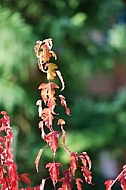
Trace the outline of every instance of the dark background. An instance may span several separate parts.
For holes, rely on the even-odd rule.
[[[34,54],[34,46],[37,40],[43,40],[49,37],[53,39],[53,49],[56,53],[59,59],[55,62],[58,66],[64,78],[66,87],[62,94],[67,98],[67,103],[71,110],[72,116],[69,117],[65,115],[65,111],[59,106],[57,110],[62,118],[66,121],[65,129],[67,133],[67,146],[73,151],[81,152],[86,151],[92,159],[93,182],[95,185],[91,186],[84,183],[84,189],[91,190],[105,189],[104,184],[105,179],[114,179],[121,170],[126,161],[126,65],[126,1],[120,0],[61,0],[0,0],[0,109],[7,111],[11,119],[11,125],[15,134],[14,143],[14,153],[19,173],[28,172],[33,186],[40,184],[41,179],[48,176],[47,168],[45,170],[45,164],[51,161],[51,154],[49,149],[44,151],[40,163],[40,172],[37,174],[35,169],[34,162],[36,156],[40,148],[43,148],[45,144],[41,138],[40,132],[38,128],[39,117],[36,102],[40,97],[39,85],[46,80],[45,75],[38,70],[37,60]],[[68,158],[65,152],[60,148],[57,153],[57,160],[66,167],[68,163]],[[53,189],[48,181],[46,188]],[[118,184],[112,189],[120,189]],[[59,79],[56,79],[56,83],[60,85]]]

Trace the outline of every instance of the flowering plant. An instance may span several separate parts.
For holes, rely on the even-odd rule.
[[[46,180],[50,178],[51,179],[53,183],[54,189],[56,189],[56,185],[59,181],[62,185],[58,190],[72,189],[72,181],[75,181],[78,190],[81,190],[83,181],[85,180],[87,183],[92,184],[91,165],[91,161],[87,153],[85,152],[79,153],[75,152],[71,152],[66,145],[66,132],[64,128],[65,122],[63,118],[56,118],[59,116],[55,111],[56,103],[57,99],[59,99],[61,104],[65,109],[67,115],[70,115],[70,110],[67,105],[65,97],[62,95],[56,95],[56,89],[59,89],[59,87],[56,83],[52,82],[57,75],[61,81],[62,87],[60,91],[64,90],[65,86],[65,84],[62,76],[60,71],[58,70],[58,66],[55,64],[50,62],[50,58],[53,57],[56,61],[57,57],[53,50],[52,49],[52,39],[51,38],[41,41],[37,41],[37,43],[35,47],[34,48],[36,56],[38,59],[38,66],[41,71],[45,73],[46,73],[48,82],[47,83],[43,83],[38,87],[41,91],[41,100],[37,101],[39,116],[42,119],[39,123],[39,127],[41,131],[42,136],[41,134],[42,139],[46,142],[47,145],[39,151],[38,155],[36,158],[35,163],[37,172],[39,171],[38,168],[39,161],[43,151],[47,146],[49,146],[52,152],[52,162],[48,163],[47,163],[45,167],[48,168],[49,174],[50,177],[46,177],[48,178],[42,180],[43,188]],[[56,152],[59,147],[59,139],[61,135],[62,143],[61,141],[60,146],[62,146],[69,156],[69,168],[64,171],[62,176],[59,168],[63,166],[60,162],[56,162],[55,159]],[[83,175],[84,179],[83,179],[75,177],[76,175],[76,169],[80,169]],[[53,127],[53,122],[54,118],[55,120],[57,119],[57,125],[61,127],[61,132],[55,130],[54,125]],[[48,133],[45,133],[45,127],[47,132],[48,129]]]
[[[45,147],[40,149],[37,156],[35,160],[35,164],[37,172],[39,172],[39,162],[45,148],[50,146],[52,156],[52,160],[44,166],[48,168],[49,176],[46,178],[42,179],[41,184],[35,187],[30,187],[30,181],[29,177],[27,173],[21,174],[19,175],[17,171],[17,167],[13,160],[12,150],[11,146],[13,138],[13,134],[11,130],[10,121],[9,117],[5,111],[0,112],[1,117],[0,120],[0,189],[3,190],[42,190],[46,187],[45,183],[48,179],[52,180],[52,183],[55,190],[57,189],[57,184],[60,182],[61,186],[58,190],[73,190],[73,183],[75,183],[77,190],[82,190],[82,183],[87,182],[88,184],[92,184],[91,159],[85,151],[81,152],[83,153],[73,152],[69,150],[66,144],[66,139],[65,120],[59,117],[59,114],[55,113],[55,108],[57,104],[57,101],[59,98],[61,106],[63,106],[67,115],[70,116],[70,110],[67,104],[65,97],[61,94],[56,95],[56,90],[60,89],[56,83],[52,82],[57,75],[59,77],[62,86],[60,92],[65,89],[65,84],[62,76],[60,70],[59,72],[58,67],[55,63],[49,62],[52,57],[56,60],[57,58],[56,54],[52,50],[52,39],[50,38],[42,41],[38,41],[34,48],[36,56],[38,60],[38,66],[40,70],[46,74],[47,78],[47,83],[40,83],[39,89],[41,92],[41,99],[37,101],[36,105],[38,106],[38,112],[41,119],[38,126],[41,131],[41,138],[45,141],[46,145]],[[122,190],[126,190],[126,166],[124,165],[122,171],[115,180],[108,180],[105,182],[106,190],[111,190],[117,180],[120,184]],[[69,166],[65,171],[61,172],[62,163],[56,161],[55,156],[60,145],[68,155],[70,160],[68,160]],[[76,176],[78,170],[82,171],[82,178]],[[54,120],[57,120],[57,127],[61,129],[56,130],[56,124],[54,127]],[[24,188],[21,182],[25,182],[29,187]]]

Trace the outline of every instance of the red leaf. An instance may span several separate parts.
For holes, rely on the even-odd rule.
[[[55,153],[58,147],[58,139],[60,134],[58,133],[60,132],[54,131],[50,132],[49,134],[45,135],[44,140],[48,143],[51,148],[53,154],[55,157]]]
[[[91,173],[92,175],[91,171],[89,171],[88,167],[84,166],[82,166],[81,169],[82,173],[83,171],[83,175],[84,177],[86,182],[90,184],[92,184],[92,178]]]
[[[92,172],[90,171],[91,167],[91,160],[89,156],[88,156],[86,152],[84,152],[78,157],[81,159],[83,166],[81,168],[82,173],[83,171],[83,175],[84,177],[86,182],[90,184],[92,184],[92,175],[91,177]]]
[[[82,184],[80,184],[84,182],[83,181],[81,178],[76,178],[76,180],[77,190],[82,190]]]
[[[106,190],[111,190],[111,188],[110,188],[114,180],[106,180],[104,184],[105,184],[106,188]]]
[[[3,111],[1,111],[0,114],[2,114],[3,115],[5,120],[6,120],[7,123],[10,123],[10,119],[8,115],[7,116],[7,112]]]
[[[50,176],[53,182],[54,187],[56,186],[54,185],[58,182],[59,178],[59,168],[58,167],[63,165],[61,163],[57,163],[53,162],[54,163],[48,163],[46,166],[46,168],[50,168],[49,169]]]
[[[40,41],[35,42],[38,43],[34,46],[35,54],[38,58],[38,52],[40,47],[42,43],[42,41],[38,40]]]
[[[40,149],[38,154],[35,160],[35,164],[37,172],[39,172],[38,165],[39,165],[39,161],[41,157],[43,150],[44,149]]]
[[[70,166],[71,172],[74,177],[75,173],[75,172],[78,167],[78,160],[77,153],[72,152],[70,155]]]
[[[42,119],[44,123],[45,121],[45,124],[51,131],[52,127],[51,129],[52,125],[52,121],[54,118],[52,114],[50,109],[48,108],[44,108],[42,112]]]
[[[54,111],[54,109],[56,105],[56,99],[57,98],[53,97],[49,99],[48,98],[48,103],[47,104],[48,108],[50,108],[52,114],[56,114]]]
[[[30,180],[28,176],[30,174],[25,173],[23,174],[21,174],[20,177],[22,181],[29,185],[30,184]]]
[[[45,101],[46,103],[47,100],[53,97],[54,97],[55,91],[55,87],[57,89],[60,87],[56,84],[51,82],[49,83],[42,83],[39,87],[38,89],[41,89],[41,96],[44,102]]]
[[[54,96],[55,92],[55,88],[58,89],[60,87],[56,84],[51,82],[49,83],[48,84],[48,97],[51,98]]]
[[[62,181],[62,186],[61,190],[72,190],[72,186],[71,179],[70,171],[69,170],[65,170],[64,173],[64,177],[59,180]]]
[[[123,170],[119,175],[118,181],[120,181],[120,183],[122,190],[126,190],[126,165],[124,165],[123,168]]]
[[[48,83],[42,83],[39,87],[38,89],[41,89],[41,96],[43,101],[47,101],[48,99],[47,95],[48,96],[47,90],[48,86]]]
[[[56,55],[52,50],[51,52],[52,46],[52,39],[50,38],[48,39],[46,39],[42,41],[37,41],[37,43],[36,41],[37,45],[35,45],[34,50],[35,50],[35,54],[38,59],[38,65],[40,70],[44,72],[46,72],[43,67],[43,64],[48,62],[50,58],[51,57],[55,57],[53,58],[57,59]]]
[[[125,179],[124,175],[120,181],[120,183],[122,190],[126,190],[126,177]]]
[[[61,104],[64,108],[65,106],[66,112],[67,113],[65,114],[70,115],[70,110],[67,106],[65,98],[63,95],[59,95],[59,97],[61,101]]]
[[[87,153],[85,152],[84,152],[79,156],[81,160],[83,165],[86,166],[88,166],[89,171],[91,168],[91,160]]]
[[[42,64],[43,63],[44,63],[48,62],[51,56],[50,49],[51,51],[52,45],[50,47],[50,44],[52,44],[52,39],[47,39],[42,42],[44,42],[41,47],[41,48],[43,51],[41,55]],[[47,42],[47,40],[48,40],[48,41]]]

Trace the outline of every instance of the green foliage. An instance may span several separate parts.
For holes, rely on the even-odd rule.
[[[124,56],[126,51],[126,44],[124,42],[126,38],[125,26],[126,28],[125,24],[115,24],[112,29],[111,28],[109,33],[110,35],[109,41],[111,45],[116,52],[118,52],[118,57],[119,55],[120,53],[121,55],[119,56]]]
[[[0,18],[0,37],[1,41],[0,46],[1,51],[0,54],[0,73],[1,77],[0,82],[0,87],[1,91],[0,96],[0,105],[11,114],[14,110],[15,106],[19,106],[23,105],[24,100],[26,96],[26,93],[22,85],[25,82],[29,79],[29,68],[33,68],[34,59],[32,46],[31,39],[33,40],[32,28],[30,26],[26,25],[24,21],[19,13],[13,13],[8,9],[4,9],[0,7],[0,13],[1,11]]]
[[[89,149],[93,155],[92,159],[96,158],[96,152],[105,147],[109,149],[114,149],[116,153],[120,152],[120,158],[123,153],[122,149],[125,147],[125,118],[126,110],[125,89],[115,92],[113,95],[106,94],[98,95],[94,95],[87,91],[87,81],[91,78],[97,76],[98,72],[102,71],[112,77],[114,70],[115,63],[118,59],[120,65],[125,63],[125,25],[125,6],[124,1],[116,0],[97,0],[99,1],[85,0],[53,0],[49,1],[43,0],[33,1],[35,0],[8,1],[2,0],[0,3],[2,7],[8,7],[8,9],[0,8],[0,37],[1,41],[0,46],[0,72],[1,76],[0,83],[0,103],[1,109],[5,109],[15,116],[14,107],[19,106],[20,112],[32,112],[32,116],[27,119],[20,113],[17,118],[17,122],[22,126],[18,142],[21,146],[21,150],[18,158],[20,171],[24,168],[24,161],[32,174],[33,168],[32,161],[27,161],[32,157],[34,158],[37,153],[36,147],[41,147],[36,134],[35,115],[33,117],[33,108],[37,99],[36,86],[39,86],[40,76],[32,67],[36,66],[36,61],[33,52],[34,43],[37,39],[51,37],[56,45],[55,47],[58,57],[58,64],[66,82],[66,89],[64,93],[69,103],[68,104],[72,112],[72,116],[66,124],[74,129],[68,133],[68,145],[71,149],[71,142],[73,142],[73,134],[77,134],[78,142],[76,147],[78,151],[83,149]],[[31,78],[28,72],[32,70],[33,74]],[[32,156],[27,157],[28,149]],[[48,152],[44,159],[48,160]],[[101,190],[101,187],[96,188]],[[5,91],[6,95],[2,92]],[[24,139],[22,143],[22,138]]]
[[[126,105],[125,107],[126,99],[126,89],[122,89],[111,99],[107,101],[97,100],[89,98],[83,98],[81,97],[76,99],[77,106],[75,103],[72,109],[74,113],[76,113],[74,118],[70,120],[75,131],[76,130],[77,130],[77,134],[79,135],[79,133],[78,129],[76,129],[76,125],[83,129],[81,129],[82,133],[80,133],[80,137],[79,141],[81,142],[84,137],[84,141],[83,146],[87,149],[93,149],[102,147],[111,146],[116,149],[117,147],[121,146],[122,141],[125,139],[126,131],[126,127],[125,129],[126,123],[125,124]],[[118,133],[118,142],[116,145],[111,143],[116,141],[115,140],[115,135],[120,128],[120,133]],[[97,139],[95,141],[95,143],[93,139]],[[77,105],[82,105],[78,107]],[[107,137],[107,142],[106,139],[106,135]],[[72,133],[71,136],[73,136]],[[79,146],[78,149],[80,148]]]

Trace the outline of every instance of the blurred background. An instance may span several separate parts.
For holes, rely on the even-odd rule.
[[[126,0],[66,0],[0,0],[0,110],[6,110],[11,118],[11,124],[14,134],[14,153],[19,173],[28,172],[33,185],[40,185],[41,179],[48,176],[48,171],[44,168],[46,163],[51,161],[51,154],[48,148],[43,152],[40,164],[40,172],[36,173],[34,161],[39,149],[45,146],[38,128],[39,117],[36,102],[40,97],[39,85],[46,80],[45,75],[38,70],[37,60],[34,54],[34,46],[37,40],[42,40],[49,37],[53,39],[53,49],[56,53],[59,59],[55,62],[58,66],[64,78],[66,87],[62,94],[66,97],[72,116],[69,117],[65,115],[65,110],[59,106],[57,110],[61,118],[64,118],[66,122],[65,129],[67,133],[67,145],[71,151],[75,151],[79,152],[86,151],[92,159],[93,186],[84,183],[84,189],[91,190],[105,189],[104,184],[105,179],[114,179],[121,170],[126,160]],[[57,152],[56,160],[61,162],[66,169],[68,162],[68,157],[65,151],[60,148]],[[48,187],[45,189],[52,189],[50,182],[47,182]],[[120,189],[118,183],[113,189]],[[58,78],[56,83],[60,86]],[[77,174],[81,177],[81,173]]]

